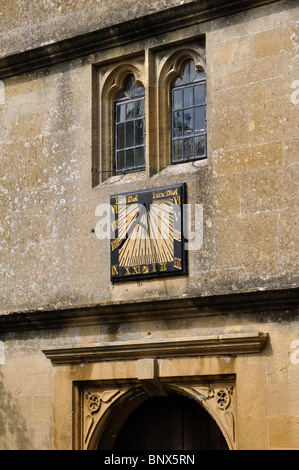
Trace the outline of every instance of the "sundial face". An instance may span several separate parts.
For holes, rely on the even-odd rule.
[[[144,279],[156,277],[178,275],[187,273],[186,254],[184,250],[183,227],[183,213],[185,201],[185,183],[170,186],[111,196],[111,238],[110,242],[111,258],[111,278],[112,282]]]

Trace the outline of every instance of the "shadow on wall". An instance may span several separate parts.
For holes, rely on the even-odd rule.
[[[23,418],[21,408],[17,401],[10,392],[6,392],[4,387],[3,374],[0,366],[0,450],[26,450],[33,449],[33,444],[29,437],[29,434],[24,417]]]

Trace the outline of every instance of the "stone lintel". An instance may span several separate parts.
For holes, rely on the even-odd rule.
[[[268,334],[258,333],[252,333],[205,336],[196,338],[192,337],[178,340],[173,340],[153,342],[130,342],[110,344],[99,346],[95,345],[82,347],[76,347],[42,350],[47,358],[51,360],[53,364],[68,364],[86,362],[115,361],[124,360],[138,360],[146,358],[172,358],[213,355],[234,355],[260,353],[268,339]],[[145,381],[148,377],[143,378]]]

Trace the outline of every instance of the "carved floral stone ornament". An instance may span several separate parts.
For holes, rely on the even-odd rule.
[[[84,442],[87,443],[89,438],[90,438],[91,432],[94,428],[96,422],[99,418],[96,421],[95,415],[100,411],[102,404],[108,404],[120,394],[120,390],[108,390],[98,393],[91,392],[89,389],[84,392],[85,404],[85,417],[86,415],[85,422],[85,433]]]
[[[217,392],[217,402],[218,406],[221,410],[225,410],[230,406],[231,400],[231,396],[233,389],[233,387],[227,387],[226,389],[222,389]]]
[[[233,395],[234,385],[228,385],[224,383],[219,383],[212,387],[204,386],[185,386],[181,384],[176,384],[175,389],[179,392],[185,391],[189,395],[199,400],[199,401],[206,410],[216,421],[225,437],[230,448],[235,450],[236,446],[236,431],[235,404],[232,399]]]
[[[196,387],[192,387],[192,391],[194,391],[200,400],[203,401],[214,399],[218,409],[225,411],[230,407],[231,403],[231,396],[233,392],[233,386],[228,386],[230,387],[221,388],[218,390],[211,388]]]
[[[95,413],[98,411],[99,411],[101,404],[101,399],[97,394],[93,394],[89,391],[88,390],[85,394],[85,397],[88,402],[89,409],[91,414]]]

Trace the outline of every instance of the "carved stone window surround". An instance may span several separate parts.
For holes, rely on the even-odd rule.
[[[172,80],[180,74],[183,62],[188,59],[193,59],[198,70],[206,70],[205,57],[205,41],[203,35],[185,42],[174,45],[146,48],[126,58],[116,58],[93,65],[93,140],[92,163],[92,186],[95,187],[109,179],[114,176],[113,159],[114,147],[113,97],[122,87],[127,74],[134,74],[137,83],[145,86],[145,174],[148,178],[159,172],[171,164],[171,119],[170,90]],[[117,181],[121,178],[117,176]]]

